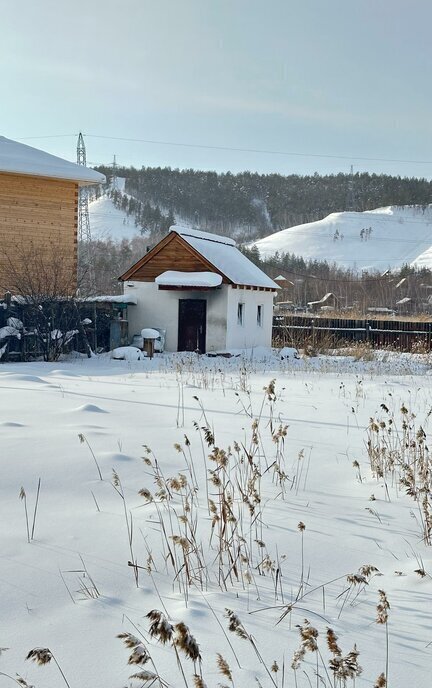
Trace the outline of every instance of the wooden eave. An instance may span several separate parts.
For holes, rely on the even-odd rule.
[[[121,281],[134,280],[133,275],[142,267],[149,262],[164,248],[173,241],[177,240],[181,242],[183,248],[186,250],[201,262],[209,271],[217,273],[223,278],[224,282],[233,285],[234,283],[221,271],[217,268],[198,251],[195,249],[178,234],[175,232],[171,232],[162,240],[122,275],[118,279]]]

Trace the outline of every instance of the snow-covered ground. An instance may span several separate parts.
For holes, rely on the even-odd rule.
[[[172,687],[193,686],[193,664],[179,649],[185,680],[177,666],[174,648],[149,637],[147,613],[156,607],[174,623],[186,622],[202,653],[202,674],[207,688],[228,685],[236,688],[334,686],[325,638],[327,626],[335,629],[344,655],[356,644],[363,672],[354,685],[371,687],[386,665],[386,627],[375,622],[380,588],[389,599],[389,686],[424,688],[430,685],[432,634],[430,623],[432,550],[422,542],[419,506],[392,483],[372,478],[366,448],[369,417],[399,418],[402,404],[417,415],[415,422],[429,434],[432,379],[428,357],[382,354],[368,363],[341,357],[282,361],[277,357],[214,359],[181,354],[130,363],[102,357],[51,364],[5,364],[0,367],[0,437],[1,447],[0,524],[1,647],[0,670],[14,677],[16,671],[37,688],[56,688],[65,685],[54,662],[41,667],[23,659],[33,647],[49,647],[72,688],[125,686],[140,666],[126,664],[130,653],[115,636],[128,631],[143,640],[162,678]],[[306,617],[318,629],[320,653],[307,652],[295,676],[290,661],[300,642],[298,627]],[[256,645],[227,630],[225,607],[235,611]],[[365,565],[378,567],[367,584],[348,582],[346,577]],[[216,653],[221,653],[232,669],[233,681],[219,674]],[[33,538],[31,532],[39,477],[41,486]],[[221,482],[228,496],[223,513],[220,509]],[[128,560],[137,563],[138,587]],[[222,556],[217,544],[230,539]],[[31,542],[27,542],[26,506]],[[280,672],[269,671],[276,659]],[[0,686],[13,684],[0,676]],[[152,683],[130,681],[136,687]],[[192,585],[186,584],[188,566]],[[155,671],[150,661],[144,669]]]
[[[407,263],[432,268],[432,242],[431,238],[432,220],[432,207],[425,208],[408,206],[400,207],[390,206],[362,213],[354,212],[333,213],[321,220],[288,228],[266,237],[256,242],[262,256],[269,257],[277,253],[291,253],[313,260],[323,260],[356,270],[376,270],[382,272],[389,268],[398,268]]]

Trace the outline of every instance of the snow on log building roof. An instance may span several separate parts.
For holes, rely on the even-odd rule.
[[[15,174],[51,178],[61,180],[73,181],[83,186],[105,182],[105,176],[92,169],[63,159],[25,144],[8,139],[0,136],[0,173]]]

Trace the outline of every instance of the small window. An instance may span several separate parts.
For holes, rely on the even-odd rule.
[[[261,304],[259,305],[257,305],[257,325],[258,327],[262,327],[263,325],[263,305]]]
[[[237,313],[237,321],[238,325],[243,326],[244,324],[244,303],[239,302],[238,304]]]

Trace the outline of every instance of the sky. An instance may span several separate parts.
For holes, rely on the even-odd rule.
[[[431,93],[432,42],[430,38],[432,7],[430,0],[220,0],[76,0],[72,4],[54,0],[0,0],[0,85],[1,89],[0,134],[74,161],[78,131],[84,134],[90,164],[110,164],[115,154],[118,165],[153,166],[291,174],[329,173],[365,171],[432,178]]]

